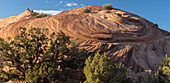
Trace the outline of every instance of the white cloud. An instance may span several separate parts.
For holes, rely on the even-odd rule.
[[[166,25],[164,25],[160,27],[166,28]]]
[[[70,7],[74,6],[78,6],[78,4],[76,3],[67,3],[66,6]]]
[[[58,2],[61,4],[64,2],[62,1]]]
[[[80,4],[80,6],[85,6],[82,4]]]
[[[50,10],[33,10],[34,12],[47,14],[54,15],[58,14],[59,13],[63,11]]]

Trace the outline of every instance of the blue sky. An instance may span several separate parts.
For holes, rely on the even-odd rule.
[[[77,7],[79,7],[91,5],[97,5],[101,6],[108,3],[112,4],[114,8],[118,8],[124,10],[138,15],[145,18],[150,21],[159,25],[160,28],[166,30],[170,32],[170,12],[170,8],[169,3],[170,5],[170,0],[1,0],[0,3],[0,19],[3,18],[5,18],[11,16],[17,15],[25,11],[27,9],[25,8],[30,8],[30,10],[43,10],[47,11],[51,10],[56,11],[63,11],[73,9]]]

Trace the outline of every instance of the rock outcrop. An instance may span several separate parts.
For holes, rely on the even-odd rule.
[[[28,7],[25,12],[19,15],[13,16],[11,16],[7,18],[0,19],[0,29],[1,29],[12,23],[19,21],[19,20],[28,19],[30,18],[32,11],[28,10],[30,9]]]
[[[170,39],[169,32],[159,29],[158,26],[147,20],[143,18],[132,13],[117,9],[113,8],[112,10],[102,10],[102,7],[98,6],[88,6],[84,7],[78,8],[71,10],[62,12],[56,15],[42,18],[26,18],[30,16],[29,10],[19,15],[7,18],[0,19],[0,37],[9,37],[7,36],[14,37],[18,32],[18,27],[25,27],[29,29],[31,27],[48,28],[51,32],[61,30],[73,39],[77,39],[80,43],[79,48],[85,48],[93,54],[97,52],[102,53],[106,52],[111,58],[117,62],[122,62],[128,69],[128,75],[133,76],[136,80],[142,76],[144,76],[144,73],[148,70],[156,70],[160,63],[163,59],[166,53],[170,57]],[[81,13],[86,8],[91,9],[91,13]]]

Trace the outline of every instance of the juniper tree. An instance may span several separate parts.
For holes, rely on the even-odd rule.
[[[119,64],[121,65],[119,65],[113,61],[104,53],[104,55],[100,55],[99,53],[96,53],[93,59],[90,55],[88,58],[85,62],[84,72],[86,77],[86,79],[85,83],[121,83],[124,81],[122,80],[126,78],[125,72],[126,70],[123,65]]]
[[[154,75],[152,77],[151,73],[149,74],[148,79],[148,81],[147,79],[148,83],[170,83],[170,57],[168,57],[167,54],[164,60],[164,61],[161,62],[161,64],[156,72],[153,72]]]
[[[67,36],[61,31],[58,32],[57,35],[55,33],[49,34],[48,29],[32,28],[28,31],[24,28],[20,27],[20,33],[12,39],[10,38],[6,39],[0,38],[0,54],[4,62],[3,66],[6,68],[0,70],[0,81],[2,82],[6,82],[10,80],[14,81],[18,81],[34,82],[32,83],[39,82],[51,82],[60,81],[62,72],[59,70],[63,70],[67,67],[74,67],[79,68],[82,66],[78,64],[78,61],[81,65],[85,59],[86,54],[87,56],[87,51],[84,50],[84,49],[80,51],[77,49],[77,45],[70,42],[70,38]]]

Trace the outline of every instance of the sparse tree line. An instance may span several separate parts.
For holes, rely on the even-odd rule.
[[[126,73],[126,69],[123,64],[118,64],[116,63],[108,57],[105,53],[101,56],[98,52],[93,56],[89,56],[89,53],[84,49],[78,49],[77,46],[76,42],[71,42],[69,37],[65,35],[62,31],[60,31],[56,33],[49,34],[49,33],[48,29],[32,28],[30,30],[26,30],[26,28],[21,27],[20,29],[20,33],[13,38],[15,39],[9,38],[5,38],[7,39],[0,38],[0,54],[2,58],[3,62],[3,69],[0,69],[0,82],[17,81],[22,81],[30,83],[65,83],[69,82],[65,73],[68,73],[68,70],[77,69],[83,72],[85,77],[85,79],[80,81],[87,83],[131,83],[131,82],[130,78],[127,78]],[[166,57],[162,64],[159,68],[157,72],[148,76],[148,83],[166,83],[170,82],[170,57]]]

